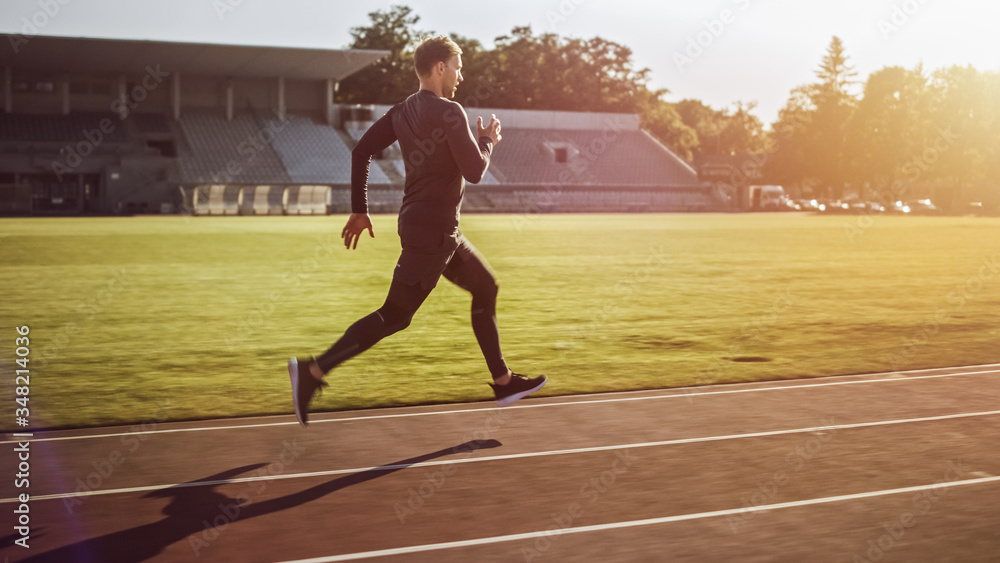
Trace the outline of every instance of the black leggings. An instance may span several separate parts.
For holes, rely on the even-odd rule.
[[[460,236],[460,243],[440,275],[472,294],[471,321],[474,332],[492,377],[496,379],[508,374],[508,367],[501,352],[496,314],[496,305],[498,286],[495,277],[483,258],[465,238]],[[365,351],[384,338],[406,328],[421,305],[433,289],[435,283],[408,283],[399,276],[394,276],[385,302],[379,309],[355,322],[333,346],[316,360],[324,375],[345,361]]]

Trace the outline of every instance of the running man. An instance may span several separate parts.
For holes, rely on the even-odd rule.
[[[346,247],[355,250],[364,230],[374,237],[367,201],[367,185],[371,159],[398,139],[405,162],[405,189],[397,224],[402,248],[385,302],[379,309],[355,322],[333,346],[318,358],[292,358],[288,365],[296,415],[302,426],[308,423],[308,406],[316,390],[327,385],[323,378],[336,366],[365,351],[384,338],[407,327],[441,276],[471,293],[471,324],[493,380],[492,386],[498,406],[507,406],[545,386],[546,376],[528,378],[510,371],[501,352],[495,308],[498,288],[494,274],[478,251],[464,237],[457,226],[466,182],[479,183],[488,168],[493,147],[501,141],[501,126],[495,115],[485,127],[481,116],[477,121],[478,136],[473,137],[465,110],[451,99],[463,79],[460,47],[446,36],[425,39],[415,51],[414,61],[421,88],[376,121],[360,140],[352,153],[352,213],[341,233]]]

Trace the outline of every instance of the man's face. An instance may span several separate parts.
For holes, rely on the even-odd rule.
[[[451,57],[445,64],[442,80],[442,93],[445,98],[453,98],[457,90],[458,84],[464,80],[461,72],[462,66],[461,56],[456,54]]]

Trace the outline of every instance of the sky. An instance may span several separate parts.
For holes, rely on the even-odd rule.
[[[793,88],[814,81],[814,73],[834,34],[841,38],[861,80],[880,68],[895,65],[913,68],[921,62],[928,71],[953,65],[972,65],[981,70],[1000,71],[1000,37],[996,33],[1000,4],[991,0],[855,0],[710,0],[701,2],[672,0],[523,0],[446,2],[431,0],[0,0],[0,32],[48,35],[330,48],[348,47],[351,27],[369,24],[368,13],[397,4],[409,5],[421,19],[416,27],[421,31],[458,34],[478,39],[487,47],[514,27],[530,25],[536,33],[549,32],[568,37],[587,38],[598,36],[631,47],[636,68],[651,68],[651,87],[669,89],[669,102],[694,97],[720,110],[738,101],[758,103],[756,114],[767,124],[774,121]]]

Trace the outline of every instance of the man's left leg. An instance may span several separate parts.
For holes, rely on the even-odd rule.
[[[492,376],[495,384],[491,384],[497,396],[497,401],[500,406],[506,406],[542,388],[546,381],[545,375],[530,379],[514,373],[508,368],[501,350],[496,310],[498,287],[496,276],[481,255],[462,235],[459,246],[443,273],[445,278],[472,294],[471,319],[473,330]]]
[[[458,248],[442,274],[445,278],[472,294],[471,315],[472,327],[491,374],[494,380],[506,379],[510,371],[503,357],[500,344],[496,308],[498,289],[496,277],[484,259],[472,245],[462,237]]]

